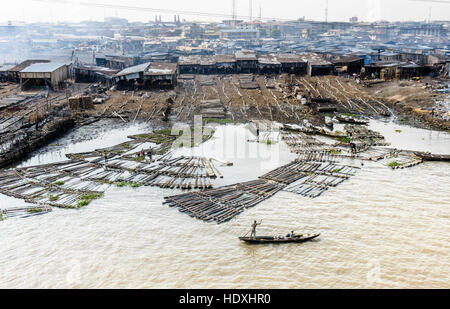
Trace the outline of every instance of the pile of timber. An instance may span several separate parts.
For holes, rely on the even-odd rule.
[[[207,75],[200,75],[198,78],[199,84],[202,86],[212,86],[216,85],[216,81],[215,81],[213,76]]]
[[[4,166],[22,158],[29,153],[42,145],[64,133],[75,125],[73,118],[63,117],[53,117],[49,116],[38,122],[38,126],[34,125],[23,125],[23,127],[14,132],[9,132],[6,134],[1,136],[0,151],[0,166]]]
[[[240,88],[245,89],[257,89],[259,88],[259,84],[256,82],[255,77],[253,74],[240,74],[239,77],[239,82]]]
[[[94,109],[94,105],[93,100],[91,96],[75,96],[77,97],[72,97],[68,98],[69,108],[73,110],[77,110]]]
[[[415,155],[427,161],[450,161],[450,155],[438,154],[432,154],[429,152],[414,152]]]
[[[20,104],[26,104],[30,102],[38,96],[36,95],[28,95],[24,94],[18,95],[20,94],[16,94],[9,96],[0,98],[0,110],[8,108],[14,107]]]
[[[226,222],[242,212],[246,208],[254,206],[283,189],[294,193],[313,198],[319,196],[330,187],[334,187],[354,175],[359,168],[356,167],[338,164],[330,160],[330,153],[323,152],[321,153],[312,153],[301,156],[296,160],[273,170],[262,176],[257,180],[221,187],[214,189],[165,197],[165,203],[172,207],[177,207],[179,211],[206,222],[214,221],[218,223]]]
[[[296,172],[299,173],[298,179],[293,182],[291,182],[283,189],[286,191],[298,194],[307,197],[314,198],[319,196],[331,187],[334,187],[353,176],[359,168],[352,166],[337,164],[333,162],[307,161],[298,161],[296,166],[291,166],[290,169],[295,168]]]
[[[369,121],[361,119],[353,115],[343,114],[337,114],[335,117],[339,122],[344,123],[359,124],[363,125],[367,125],[369,122]]]
[[[324,113],[336,112],[337,110],[338,109],[334,106],[328,105],[324,105],[326,106],[317,106],[317,109],[316,107],[317,112]]]
[[[254,180],[248,182],[240,183],[202,191],[165,197],[165,203],[172,207],[177,207],[179,211],[206,222],[211,222],[222,223],[227,221],[244,211],[244,209],[254,206],[273,195],[282,189],[282,186],[262,180]]]
[[[276,88],[277,84],[275,80],[273,79],[266,79],[265,83],[265,87],[269,89],[273,89]]]
[[[164,188],[197,189],[205,189],[212,188],[211,180],[223,176],[210,160],[204,157],[172,157],[172,152],[168,152],[167,141],[173,141],[176,137],[166,133],[162,130],[147,134],[136,135],[129,141],[109,147],[88,152],[67,155],[68,160],[62,162],[19,168],[4,170],[0,171],[0,193],[17,198],[42,206],[66,208],[79,208],[87,205],[93,199],[101,197],[106,189],[112,185],[121,187],[127,185],[133,187],[138,187],[142,185],[157,186]]]
[[[212,100],[202,100],[200,103],[201,111],[200,111],[203,117],[212,118],[225,118],[226,115],[224,106],[220,99],[214,99]]]
[[[335,101],[330,98],[310,98],[311,102],[316,103],[336,103],[336,101]]]
[[[345,127],[347,134],[351,137],[353,141],[358,141],[366,145],[373,146],[385,146],[390,144],[385,141],[384,136],[378,132],[369,129],[365,126],[353,125],[346,124]]]
[[[281,135],[282,139],[288,146],[291,152],[296,153],[302,152],[307,150],[310,151],[322,150],[327,145],[310,135],[300,132],[281,131]]]
[[[423,159],[415,154],[414,152],[399,150],[393,150],[390,155],[389,157],[391,162],[387,165],[393,169],[401,169],[411,167],[419,164],[423,162]]]
[[[41,205],[65,208],[79,208],[86,205],[79,203],[83,200],[91,200],[102,195],[103,191],[96,191],[101,185],[96,184],[78,179],[52,169],[52,164],[31,167],[12,170],[7,170],[0,173],[0,193],[17,198],[23,199],[27,202]]]

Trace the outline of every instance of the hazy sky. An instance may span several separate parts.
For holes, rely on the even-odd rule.
[[[75,4],[60,4],[29,0],[17,0],[9,1],[3,0],[0,18],[1,23],[8,21],[47,22],[91,20],[102,20],[106,17],[111,16],[126,18],[131,21],[153,21],[156,13],[137,11],[88,7],[77,4],[81,0],[63,0]],[[391,21],[424,20],[428,19],[430,3],[407,0],[329,0],[328,21],[347,21],[350,17],[355,16],[364,21],[387,20]],[[260,4],[263,17],[294,19],[304,16],[308,19],[325,20],[325,6],[326,0],[253,0],[253,16],[258,17]],[[165,0],[161,1],[143,0],[84,0],[80,2],[91,2],[152,8],[211,13],[232,14],[232,0]],[[431,3],[431,20],[450,20],[450,4]],[[236,0],[237,14],[249,16],[249,0]],[[181,19],[194,20],[203,20],[207,21],[221,18],[186,15],[180,14]],[[162,20],[173,21],[173,15],[161,14]]]

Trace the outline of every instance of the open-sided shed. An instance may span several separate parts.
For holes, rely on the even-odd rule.
[[[20,80],[20,84],[22,89],[28,89],[32,87],[39,87],[48,86],[54,89],[59,87],[68,77],[68,68],[67,64],[63,63],[50,62],[48,63],[36,63],[29,66],[19,72]]]

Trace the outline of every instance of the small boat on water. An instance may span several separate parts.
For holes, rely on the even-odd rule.
[[[424,160],[429,161],[450,161],[450,155],[430,154],[432,153],[426,152],[414,152],[414,154]]]
[[[321,234],[319,233],[315,234],[310,234],[294,235],[293,237],[277,236],[267,236],[245,237],[239,237],[240,240],[249,243],[254,244],[277,243],[299,243],[308,241],[313,239],[319,236]]]

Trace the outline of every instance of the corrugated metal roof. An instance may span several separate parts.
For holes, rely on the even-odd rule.
[[[213,57],[215,57],[215,61],[218,63],[236,62],[235,56],[230,54],[217,54]]]
[[[36,63],[31,65],[20,71],[22,73],[50,73],[58,69],[63,66],[64,66],[68,65],[64,63],[50,62],[48,63]]]
[[[48,63],[51,61],[49,60],[31,59],[30,60],[26,60],[17,65],[12,68],[10,68],[10,71],[15,72],[19,72],[23,70],[33,64],[38,63]]]
[[[267,55],[262,55],[258,56],[258,62],[261,64],[275,65],[279,65],[281,64],[274,55],[266,54]]]
[[[17,65],[11,64],[13,65],[6,65],[0,66],[0,72],[3,72],[8,71],[16,66]]]
[[[236,60],[255,60],[256,62],[257,58],[254,52],[249,50],[241,50],[235,52],[235,56]]]
[[[152,63],[148,62],[142,64],[126,68],[115,75],[116,77],[121,76],[138,73],[141,72],[145,72],[150,65]]]
[[[177,64],[175,63],[152,63],[145,74],[148,75],[172,75],[176,74],[177,68]]]

